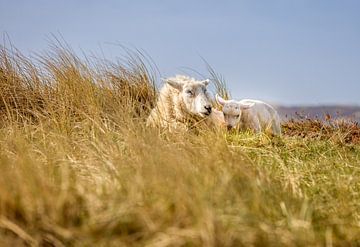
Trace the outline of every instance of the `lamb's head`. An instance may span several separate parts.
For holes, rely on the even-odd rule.
[[[192,78],[185,76],[176,76],[176,77],[164,79],[167,84],[168,84],[173,88],[178,91],[179,95],[179,99],[182,101],[186,111],[191,114],[196,116],[205,117],[211,114],[212,108],[210,97],[207,91],[207,87],[209,83],[209,80],[198,81]]]
[[[222,110],[224,115],[224,120],[226,125],[229,130],[236,127],[239,123],[241,118],[242,112],[244,110],[248,109],[254,105],[253,103],[251,104],[245,104],[235,100],[226,100],[221,97],[218,95],[216,95],[216,99],[219,104],[223,106]]]

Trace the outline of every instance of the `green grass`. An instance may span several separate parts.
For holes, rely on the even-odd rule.
[[[336,138],[277,137],[201,129],[195,133],[173,133],[145,127],[145,119],[154,102],[155,97],[152,77],[146,67],[137,60],[125,65],[103,64],[93,67],[83,63],[72,54],[62,51],[40,59],[40,66],[3,49],[0,64],[1,102],[0,160],[0,246],[28,245],[53,246],[330,246],[360,246],[360,145],[342,142],[341,135]]]

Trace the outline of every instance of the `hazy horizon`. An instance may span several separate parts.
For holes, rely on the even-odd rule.
[[[308,0],[294,2],[279,0],[269,2],[259,1],[228,1],[224,2],[210,1],[179,1],[175,2],[161,1],[142,2],[138,1],[120,1],[110,0],[105,2],[87,1],[75,1],[49,2],[44,0],[28,1],[22,0],[16,1],[0,0],[0,34],[8,34],[14,45],[26,54],[47,50],[50,33],[61,34],[76,52],[103,54],[108,58],[114,60],[124,52],[116,44],[144,49],[155,62],[159,69],[162,77],[188,72],[185,68],[191,68],[203,74],[208,74],[202,56],[219,73],[223,75],[233,96],[237,98],[255,98],[283,105],[360,105],[360,45],[360,1],[312,1]]]

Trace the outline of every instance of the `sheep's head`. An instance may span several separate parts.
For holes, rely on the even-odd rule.
[[[224,115],[224,120],[226,125],[229,130],[236,127],[239,123],[241,118],[242,112],[244,110],[248,109],[254,105],[254,103],[249,104],[245,104],[235,100],[226,100],[221,97],[218,95],[216,95],[216,99],[219,104],[223,106],[222,110]]]
[[[210,97],[207,91],[207,87],[209,83],[209,80],[198,81],[192,78],[184,76],[176,76],[178,77],[164,79],[166,83],[175,89],[179,91],[180,100],[182,100],[187,112],[196,116],[205,117],[211,114],[212,108]]]

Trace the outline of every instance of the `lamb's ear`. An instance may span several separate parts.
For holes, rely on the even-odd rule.
[[[222,98],[222,97],[217,94],[216,94],[215,98],[216,96],[216,101],[221,105],[225,105],[226,101],[226,100]]]
[[[169,79],[162,79],[162,80],[174,88],[180,91],[182,90],[183,86],[182,84],[176,81]]]
[[[239,105],[241,110],[245,110],[250,108],[254,106],[256,104],[254,103],[243,103],[239,102]]]
[[[210,80],[208,79],[204,80],[202,82],[205,86],[209,86],[208,85],[210,82]]]

